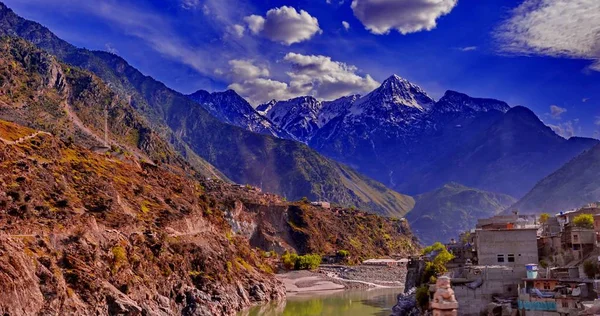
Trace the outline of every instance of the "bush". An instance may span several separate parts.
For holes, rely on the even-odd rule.
[[[585,228],[589,228],[591,229],[595,227],[593,226],[594,222],[593,215],[589,214],[580,214],[573,219],[573,223],[576,227]]]
[[[430,300],[429,287],[428,285],[421,285],[417,290],[415,294],[415,296],[417,304],[421,310],[425,310],[428,308],[429,300]]]
[[[286,252],[281,258],[283,264],[286,269],[291,270],[293,269],[298,270],[313,270],[317,268],[321,263],[322,259],[320,255],[314,254],[309,254],[300,256],[296,254]]]
[[[121,246],[117,246],[111,249],[111,251],[113,255],[112,270],[113,273],[115,273],[124,265],[128,262],[126,250],[122,247]]]
[[[283,254],[281,258],[283,264],[286,269],[291,270],[295,268],[295,266],[297,259],[298,255],[294,253],[289,253],[287,252]]]
[[[339,250],[337,253],[337,255],[341,257],[346,258],[350,256],[350,252],[347,250]]]
[[[541,214],[539,219],[540,223],[546,223],[550,217],[550,214],[546,213],[543,213]]]

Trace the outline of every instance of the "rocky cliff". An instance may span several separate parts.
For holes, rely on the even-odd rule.
[[[283,298],[283,286],[272,276],[273,262],[256,249],[328,254],[346,248],[357,260],[368,257],[411,254],[419,250],[405,222],[352,210],[338,209],[328,210],[302,202],[290,203],[275,195],[261,193],[258,189],[233,185],[219,180],[196,180],[170,172],[166,168],[142,161],[133,156],[125,157],[113,152],[95,153],[51,135],[0,120],[0,224],[3,228],[0,239],[0,311],[11,315],[44,314],[112,315],[116,314],[189,315],[231,315],[249,305]]]

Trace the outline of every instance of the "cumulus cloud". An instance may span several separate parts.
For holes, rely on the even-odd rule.
[[[342,26],[343,26],[345,30],[349,30],[350,28],[350,24],[346,21],[342,21]]]
[[[434,29],[437,25],[436,20],[441,16],[448,14],[457,5],[457,0],[353,0],[351,6],[356,17],[362,22],[366,29],[375,34],[388,34],[393,28],[402,34],[413,33],[426,30],[428,31]]]
[[[229,32],[239,38],[243,37],[243,36],[245,32],[245,27],[242,25],[238,24],[234,24],[234,25],[228,28]]]
[[[233,90],[247,99],[251,103],[256,105],[265,101],[274,99],[279,100],[291,98],[293,96],[289,92],[289,85],[286,83],[264,78],[253,78],[255,79],[246,80],[242,82],[230,84],[228,88]]]
[[[551,116],[555,119],[560,119],[562,114],[568,111],[566,110],[568,109],[560,107],[556,105],[551,105],[550,108],[550,112]]]
[[[599,34],[600,24],[600,1],[596,0],[526,0],[512,11],[510,17],[502,23],[496,31],[496,35],[502,52],[521,55],[536,55],[588,59],[595,61],[589,68],[600,72],[600,38]]]
[[[311,87],[311,92],[315,97],[325,99],[332,99],[354,93],[359,92],[367,92],[376,88],[380,84],[369,75],[362,77],[357,74],[358,69],[354,66],[340,62],[334,61],[328,56],[316,55],[305,55],[294,53],[288,53],[283,59],[291,64],[293,70],[287,73],[291,79],[291,83],[304,87]]]
[[[358,69],[354,66],[332,60],[330,57],[318,55],[305,55],[294,53],[288,53],[282,60],[290,65],[290,70],[286,73],[289,78],[288,82],[277,81],[269,78],[268,69],[256,66],[249,62],[236,60],[230,62],[231,70],[231,76],[234,81],[229,87],[248,99],[251,103],[256,104],[274,99],[282,100],[305,95],[311,95],[317,98],[329,100],[356,93],[363,93],[368,92],[378,87],[379,83],[369,75],[362,76],[358,74]]]
[[[321,32],[317,18],[313,17],[307,12],[303,10],[297,11],[294,7],[284,6],[269,10],[265,17],[257,15],[246,16],[244,20],[253,34],[261,35],[273,41],[288,45],[308,40],[316,34]]]
[[[253,61],[249,60],[242,60],[237,59],[233,60],[229,60],[229,64],[231,68],[231,73],[234,80],[243,80],[261,77],[269,76],[269,71],[266,67],[262,67],[254,65]]]

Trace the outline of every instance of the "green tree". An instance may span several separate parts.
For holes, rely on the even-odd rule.
[[[546,213],[543,213],[541,214],[539,219],[540,223],[546,223],[550,217],[550,214]]]
[[[594,220],[592,215],[590,214],[580,214],[573,219],[573,224],[577,227],[586,228],[590,228],[590,229],[594,228]]]
[[[446,264],[455,257],[448,251],[444,245],[439,242],[437,242],[432,245],[427,247],[423,250],[423,254],[427,255],[434,252],[437,252],[436,256],[430,261],[426,263],[426,264],[422,278],[423,283],[429,282],[436,279],[435,278],[439,275],[447,271]]]

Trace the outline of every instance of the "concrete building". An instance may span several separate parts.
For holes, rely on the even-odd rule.
[[[564,250],[571,251],[574,260],[578,260],[582,259],[586,256],[593,251],[596,240],[596,234],[594,229],[576,227],[569,223],[565,227],[563,234],[561,236],[561,242]]]
[[[538,264],[537,228],[523,228],[521,229],[482,229],[476,231],[476,240],[478,265],[495,265],[508,266],[525,271],[525,264]]]
[[[459,310],[460,315],[475,316],[481,315],[496,298],[509,298],[518,296],[518,285],[526,274],[524,271],[519,271],[507,266],[499,266],[467,266],[457,270],[452,280],[456,299],[462,303]]]

